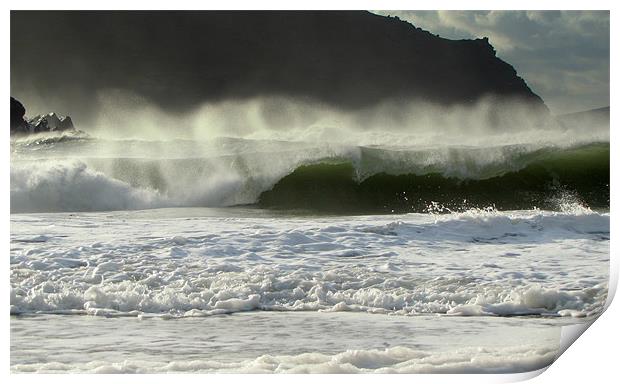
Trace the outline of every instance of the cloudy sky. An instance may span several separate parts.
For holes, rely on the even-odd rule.
[[[514,66],[520,76],[524,78],[532,90],[541,96],[554,114],[560,114],[590,109],[609,105],[609,72],[610,20],[608,11],[377,11],[376,14],[393,15],[440,36],[451,39],[466,39],[486,36],[495,48],[499,57]]]

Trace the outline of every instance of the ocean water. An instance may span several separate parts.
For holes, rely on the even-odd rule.
[[[11,163],[11,371],[20,372],[524,372],[548,366],[559,353],[561,328],[566,325],[593,321],[603,310],[607,298],[609,271],[609,144],[601,141],[558,144],[509,144],[486,146],[371,146],[222,138],[203,142],[179,140],[173,142],[97,139],[79,134],[13,140]]]

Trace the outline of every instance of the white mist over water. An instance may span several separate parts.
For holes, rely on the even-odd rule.
[[[582,129],[568,128],[543,113],[533,113],[531,106],[515,101],[484,99],[470,106],[439,106],[417,101],[388,101],[376,106],[353,110],[342,110],[311,100],[293,100],[277,96],[208,103],[181,115],[168,113],[142,97],[122,90],[109,90],[99,92],[97,113],[85,124],[76,123],[86,134],[65,133],[19,138],[12,141],[11,170],[11,207],[13,212],[115,210],[183,206],[207,206],[216,207],[255,203],[262,192],[269,190],[280,180],[302,165],[345,162],[353,165],[357,182],[382,172],[393,175],[438,173],[444,176],[465,179],[484,179],[521,169],[542,156],[535,157],[536,152],[550,152],[592,143],[609,142],[609,128],[599,125]]]
[[[535,160],[545,159],[545,154],[582,145],[609,141],[609,127],[596,126],[585,129],[570,129],[548,117],[533,113],[527,106],[514,102],[483,100],[472,106],[441,107],[419,102],[389,102],[370,108],[349,111],[337,110],[327,105],[309,101],[296,101],[275,97],[211,103],[182,115],[170,115],[144,99],[121,91],[99,94],[101,106],[92,126],[83,127],[87,133],[58,133],[13,139],[12,144],[11,169],[11,206],[13,212],[115,210],[183,206],[207,206],[216,207],[255,203],[260,195],[300,166],[319,163],[349,163],[353,165],[357,182],[382,172],[392,175],[436,173],[462,179],[484,179],[520,170]]]
[[[382,172],[393,175],[438,173],[444,176],[465,179],[483,179],[519,170],[543,156],[535,156],[537,152],[550,152],[582,145],[609,141],[609,127],[598,125],[582,129],[568,128],[546,115],[532,112],[531,106],[516,102],[484,99],[471,106],[439,106],[417,101],[390,101],[371,107],[354,110],[341,110],[312,100],[292,100],[277,96],[209,103],[181,115],[168,113],[142,97],[121,90],[101,91],[97,96],[100,107],[89,123],[76,125],[87,133],[58,133],[13,139],[12,144],[11,167],[11,207],[13,212],[115,210],[183,206],[207,206],[216,207],[255,203],[261,193],[270,189],[280,180],[302,165],[345,162],[353,165],[357,182]]]
[[[352,109],[340,109],[325,103],[309,99],[295,99],[282,96],[269,96],[205,103],[201,106],[180,114],[165,111],[147,99],[124,90],[99,91],[97,113],[86,122],[84,129],[100,137],[154,140],[171,139],[207,140],[219,137],[230,137],[267,140],[310,141],[356,145],[470,145],[487,146],[491,145],[549,141],[554,142],[562,141],[558,134],[569,141],[577,142],[581,140],[596,141],[608,139],[608,127],[589,124],[587,132],[576,130],[570,132],[544,111],[534,109],[531,104],[507,98],[501,99],[489,97],[468,105],[443,106],[419,100],[388,100],[376,105]]]

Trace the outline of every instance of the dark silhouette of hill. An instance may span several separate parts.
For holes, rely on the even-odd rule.
[[[610,112],[610,106],[605,106],[607,107],[602,107],[588,110],[563,114],[556,117],[559,119],[564,119],[568,120],[573,119],[581,119],[594,118],[605,119],[609,120]]]
[[[87,105],[97,90],[109,88],[127,89],[149,98],[168,110],[183,111],[207,100],[273,95],[309,98],[331,103],[343,108],[358,108],[387,100],[418,99],[447,105],[472,103],[484,96],[516,98],[529,103],[535,108],[547,111],[542,101],[517,74],[512,66],[498,58],[487,39],[467,40],[450,40],[441,38],[401,20],[361,11],[222,11],[155,12],[13,11],[11,15],[11,72],[12,94],[21,98],[20,92],[28,88],[42,98],[64,97]]]

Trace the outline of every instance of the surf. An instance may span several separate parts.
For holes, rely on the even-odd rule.
[[[388,147],[224,138],[209,142],[180,141],[174,144],[136,141],[115,141],[113,145],[92,137],[67,139],[30,141],[15,143],[11,166],[11,213],[82,211],[127,210],[172,207],[225,207],[247,205],[273,209],[305,209],[319,212],[356,213],[428,212],[430,207],[442,207],[453,212],[491,206],[501,210],[542,208],[556,211],[567,200],[597,209],[609,209],[609,142],[599,142],[571,145],[502,145],[487,147],[458,146],[442,147]],[[180,147],[173,153],[156,152],[159,145]],[[92,149],[100,143],[109,150],[99,153]]]

